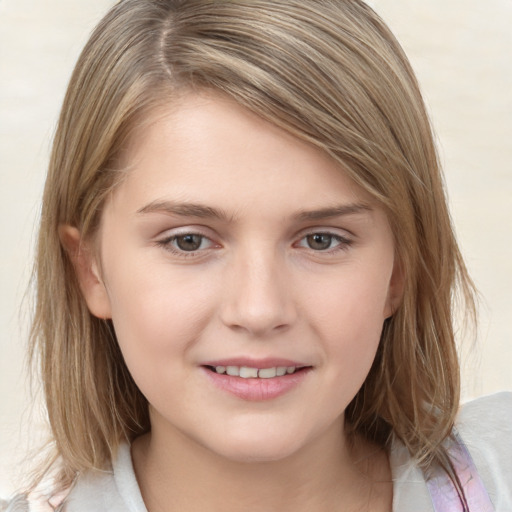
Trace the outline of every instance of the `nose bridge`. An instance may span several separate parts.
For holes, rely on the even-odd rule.
[[[229,280],[226,284],[228,288],[223,305],[223,320],[225,324],[233,328],[243,329],[253,335],[261,336],[289,326],[295,320],[295,313],[289,287],[285,284],[287,272],[285,259],[268,245],[256,247],[249,247],[239,252],[232,262]]]

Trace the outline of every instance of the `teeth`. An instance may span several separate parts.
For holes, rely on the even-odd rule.
[[[277,372],[275,366],[274,368],[270,368],[262,369],[259,370],[258,375],[261,378],[271,378],[276,377]]]
[[[240,375],[239,370],[240,370],[239,367],[235,366],[227,366],[226,369],[227,374],[231,376],[238,376]]]
[[[244,378],[260,378],[265,379],[283,376],[287,374],[292,374],[298,369],[294,366],[286,367],[275,367],[258,369],[256,368],[241,366],[243,367],[233,366],[216,366],[214,369],[217,374],[226,374],[230,376],[234,376]]]
[[[243,378],[257,378],[258,376],[258,371],[256,368],[242,367],[240,369],[239,376]]]

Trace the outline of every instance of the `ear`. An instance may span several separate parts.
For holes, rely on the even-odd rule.
[[[61,243],[68,254],[74,267],[81,291],[86,301],[88,308],[93,315],[99,318],[106,319],[111,318],[111,310],[110,301],[99,270],[100,269],[95,252],[91,248],[89,243],[84,242],[78,229],[69,225],[61,225],[59,228],[59,235]]]
[[[403,298],[405,283],[405,273],[402,265],[398,258],[395,258],[394,265],[388,289],[388,295],[385,308],[385,318],[387,319],[393,316],[397,310]]]

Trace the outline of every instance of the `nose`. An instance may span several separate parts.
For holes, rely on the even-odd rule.
[[[253,337],[266,337],[278,332],[284,331],[294,323],[297,317],[291,288],[287,282],[287,274],[284,262],[271,251],[270,254],[254,254],[250,257],[241,257],[231,265],[228,279],[224,283],[221,317],[223,323],[232,329],[244,331]]]

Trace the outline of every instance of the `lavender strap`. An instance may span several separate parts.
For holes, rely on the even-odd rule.
[[[496,512],[484,485],[479,475],[469,452],[459,436],[455,431],[448,447],[448,453],[454,469],[464,490],[467,506],[465,506],[453,482],[445,471],[439,468],[427,482],[435,512]]]

